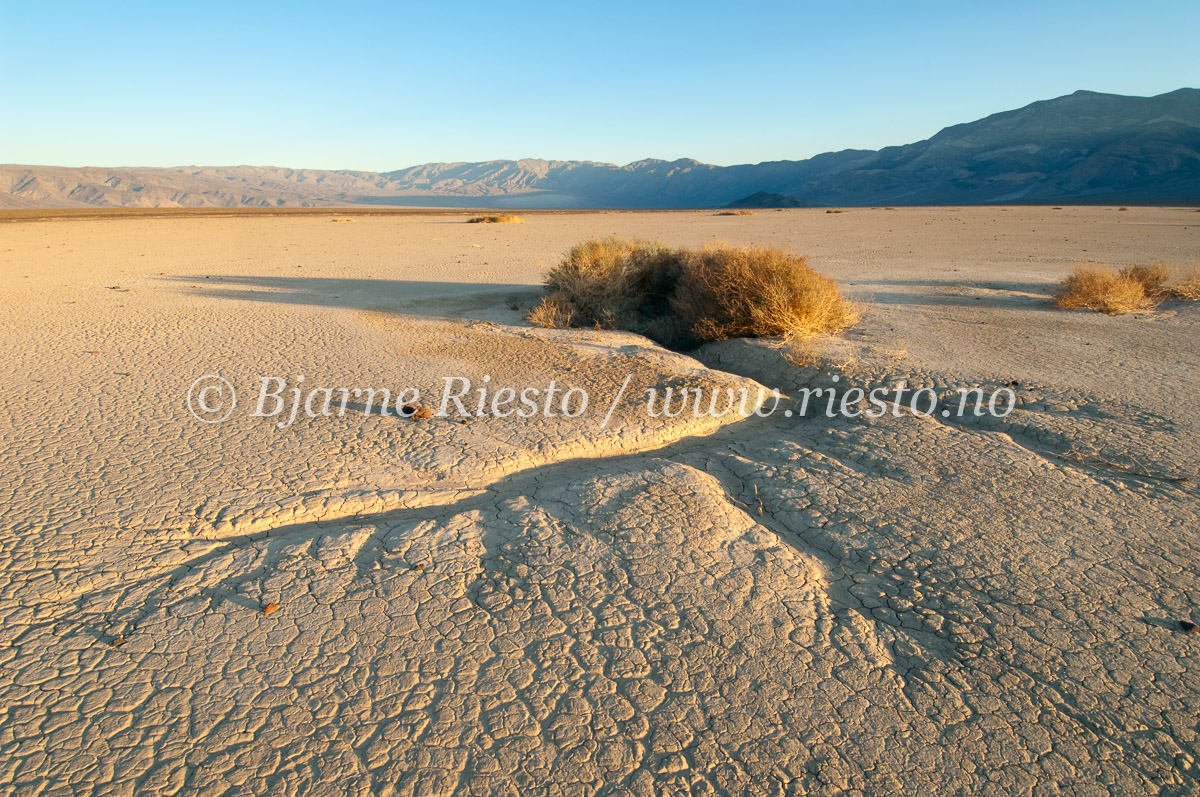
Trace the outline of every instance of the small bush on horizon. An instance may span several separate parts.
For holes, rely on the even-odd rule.
[[[508,214],[480,216],[468,219],[467,223],[523,223],[524,219],[520,216]]]
[[[810,269],[806,258],[772,247],[711,244],[701,249],[673,248],[647,241],[625,241],[614,237],[602,240],[591,239],[572,248],[562,263],[550,270],[545,281],[545,297],[526,317],[531,323],[550,328],[577,327],[623,329],[642,334],[672,348],[689,348],[701,343],[737,337],[781,337],[794,341],[821,333],[842,331],[857,321],[857,310],[841,296],[836,282]]]
[[[726,210],[716,213],[717,216],[746,216],[755,215],[755,211],[747,209],[739,209],[735,210]]]

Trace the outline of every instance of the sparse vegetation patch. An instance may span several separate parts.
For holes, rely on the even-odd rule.
[[[1164,297],[1167,281],[1170,275],[1166,265],[1161,263],[1152,265],[1135,264],[1122,269],[1119,273],[1120,278],[1132,280],[1142,286],[1145,295],[1153,299],[1159,299]]]
[[[1053,299],[1056,306],[1065,309],[1088,309],[1109,314],[1120,314],[1153,309],[1160,301],[1175,300],[1193,301],[1200,300],[1200,271],[1193,269],[1174,273],[1167,265],[1159,263],[1150,265],[1136,264],[1117,270],[1103,266],[1080,265],[1061,283]]]
[[[1186,301],[1200,301],[1200,269],[1191,268],[1182,272],[1167,289],[1167,294],[1170,299]]]
[[[497,215],[479,216],[468,219],[467,223],[523,223],[524,219],[521,216],[506,214]]]
[[[820,333],[841,331],[858,320],[854,307],[840,295],[836,282],[810,269],[806,258],[772,247],[711,244],[701,249],[671,248],[655,243],[611,238],[580,243],[547,275],[543,300],[526,316],[531,323],[546,327],[590,327],[631,330],[674,348],[687,348],[703,342],[738,337],[783,337],[794,341]]]
[[[1118,314],[1151,309],[1155,303],[1146,293],[1141,283],[1112,269],[1093,266],[1077,266],[1071,275],[1064,280],[1054,297],[1055,306],[1064,309],[1088,309],[1108,314]]]

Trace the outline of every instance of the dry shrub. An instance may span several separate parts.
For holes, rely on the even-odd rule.
[[[823,332],[842,331],[856,320],[854,312],[840,294],[835,282],[811,269],[805,257],[794,255],[773,247],[736,247],[717,243],[687,254],[685,275],[672,298],[672,308],[681,318],[693,320],[691,332],[700,340],[718,340],[736,337],[804,337]]]
[[[1193,267],[1185,270],[1178,274],[1174,281],[1165,288],[1165,296],[1171,299],[1189,301],[1200,301],[1200,269]]]
[[[755,215],[755,211],[746,209],[741,209],[737,210],[727,210],[716,213],[717,216],[746,216]]]
[[[630,242],[611,237],[603,240],[589,240],[572,248],[563,262],[550,271],[545,282],[546,296],[531,312],[530,321],[553,321],[555,327],[586,326],[609,329],[623,328],[650,334],[647,330],[656,329],[668,312],[669,295],[682,272],[681,265],[671,251],[658,244],[641,241]],[[666,329],[660,335],[670,334]]]
[[[1057,307],[1068,309],[1085,308],[1111,314],[1150,310],[1163,300],[1200,301],[1200,270],[1193,268],[1181,271],[1172,269],[1161,263],[1151,265],[1135,264],[1116,271],[1109,268],[1081,265],[1062,283],[1054,298]]]
[[[1147,297],[1156,298],[1163,296],[1166,290],[1166,285],[1169,275],[1169,270],[1165,264],[1158,263],[1153,265],[1147,265],[1137,264],[1126,267],[1120,271],[1120,277],[1140,283]]]
[[[810,337],[797,338],[785,337],[781,346],[781,353],[785,361],[796,367],[815,367],[819,365],[823,354],[823,350],[818,341]]]
[[[800,338],[786,337],[780,342],[779,349],[783,359],[791,365],[822,370],[835,370],[844,373],[852,373],[858,370],[859,362],[859,349],[851,345],[845,340],[826,336]]]
[[[524,219],[521,216],[506,214],[500,215],[479,216],[468,219],[467,223],[523,223]]]
[[[838,332],[857,321],[855,310],[839,293],[836,283],[810,269],[805,258],[771,247],[736,247],[718,243],[699,249],[670,249],[660,244],[609,239],[588,241],[573,248],[562,263],[550,271],[546,280],[546,297],[530,312],[529,321],[547,326],[589,326],[625,329],[643,334],[668,346],[684,348],[706,341],[738,337],[780,337],[800,339],[822,332]]]
[[[1118,314],[1151,309],[1156,302],[1146,295],[1142,282],[1111,269],[1085,265],[1079,265],[1062,283],[1054,298],[1055,306],[1065,309],[1089,309],[1108,314]]]
[[[546,297],[529,311],[526,317],[530,323],[545,328],[563,328],[571,326],[574,319],[574,312],[559,301],[550,297]]]

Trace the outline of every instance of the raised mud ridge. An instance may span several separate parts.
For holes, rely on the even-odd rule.
[[[961,426],[905,416],[874,420],[751,418],[697,437],[653,438],[649,452],[594,448],[593,455],[536,463],[514,457],[501,477],[448,490],[387,494],[329,517],[292,512],[230,529],[263,534],[145,544],[155,563],[61,605],[70,610],[10,638],[10,710],[12,782],[25,782],[31,765],[55,778],[56,761],[79,760],[115,728],[142,741],[121,758],[121,774],[85,769],[92,787],[197,793],[308,793],[334,781],[359,794],[626,793],[1016,792],[1031,785],[1102,783],[1125,793],[1191,788],[1197,775],[1191,751],[1195,696],[1184,651],[1161,616],[1146,615],[1148,568],[1155,568],[1155,600],[1188,605],[1191,575],[1171,567],[1196,508],[1194,485],[1069,461],[1072,446],[1122,437],[1122,426],[1095,408],[1026,386],[1011,417]],[[39,704],[52,697],[41,723],[25,726],[21,705]],[[744,372],[754,373],[753,347],[731,343]],[[792,388],[829,379],[797,370]],[[716,363],[730,353],[716,346],[703,354]],[[947,502],[944,489],[971,497]],[[1150,515],[1155,533],[1138,534]],[[758,363],[779,354],[760,348]]]

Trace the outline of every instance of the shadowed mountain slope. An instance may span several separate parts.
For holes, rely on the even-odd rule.
[[[0,165],[0,207],[313,207],[364,204],[470,207],[616,208],[723,207],[763,194],[780,196],[779,204],[820,205],[964,204],[998,202],[1200,202],[1200,90],[1186,88],[1154,97],[1133,97],[1083,91],[947,128],[927,140],[877,151],[849,150],[822,154],[809,159],[720,167],[689,159],[670,161],[647,159],[622,166],[584,161],[525,160],[426,164],[392,172],[326,171],[270,167],[82,168]]]

